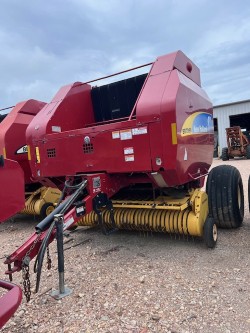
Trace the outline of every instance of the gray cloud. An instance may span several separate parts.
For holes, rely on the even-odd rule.
[[[32,98],[49,101],[62,85],[76,81],[85,81],[155,60],[157,56],[181,49],[201,68],[203,86],[215,104],[219,104],[237,100],[250,98],[249,84],[250,24],[250,12],[248,1],[244,0],[239,4],[232,0],[216,2],[205,0],[191,0],[187,1],[177,0],[108,0],[66,0],[36,1],[2,0],[0,15],[0,71],[1,75],[0,86],[0,107],[10,106],[24,99]]]

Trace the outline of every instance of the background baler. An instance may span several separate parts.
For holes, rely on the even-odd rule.
[[[2,163],[0,170],[0,182],[1,186],[0,195],[0,200],[4,208],[0,212],[0,223],[18,212],[22,212],[27,214],[40,215],[44,217],[50,213],[54,208],[53,203],[60,198],[60,191],[56,188],[47,188],[43,186],[32,177],[29,161],[29,157],[28,148],[26,142],[26,130],[29,123],[46,104],[42,102],[34,100],[28,100],[17,104],[0,124],[0,152]]]
[[[26,139],[30,153],[30,165],[33,178],[48,186],[54,185],[63,191],[62,201],[50,215],[37,225],[35,233],[17,250],[4,261],[8,266],[7,274],[23,269],[26,275],[30,260],[38,254],[37,262],[40,269],[46,247],[55,238],[55,224],[54,213],[63,217],[65,230],[76,223],[87,226],[100,225],[105,235],[118,228],[163,232],[187,236],[203,237],[208,247],[214,247],[217,240],[217,226],[228,227],[237,227],[241,225],[244,213],[244,201],[241,177],[237,169],[229,166],[215,167],[209,175],[207,182],[207,193],[201,189],[212,161],[213,151],[213,129],[212,104],[201,87],[199,70],[181,51],[157,58],[152,65],[149,73],[98,87],[93,87],[88,83],[76,83],[61,88],[52,101],[37,114],[30,123],[26,132]]]

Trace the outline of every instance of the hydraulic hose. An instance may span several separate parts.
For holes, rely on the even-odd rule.
[[[57,213],[64,214],[75,201],[81,193],[84,188],[85,188],[87,184],[87,180],[84,180],[83,182],[77,185],[69,185],[65,180],[65,186],[59,201],[59,205],[55,209],[55,210],[36,226],[36,233],[40,233],[48,229],[46,235],[43,240],[36,258],[34,266],[34,272],[37,273],[36,280],[36,287],[35,291],[38,292],[40,284],[41,275],[43,262],[45,253],[48,246],[49,240],[52,233],[54,229],[55,225],[54,215],[59,214]],[[74,193],[64,201],[61,203],[63,199],[66,188],[75,189]]]
[[[35,292],[37,293],[39,289],[41,276],[42,267],[45,253],[48,246],[48,243],[51,235],[55,226],[55,222],[54,220],[51,224],[41,245],[37,256],[35,261],[34,268],[34,272],[37,273],[36,278],[36,287]]]

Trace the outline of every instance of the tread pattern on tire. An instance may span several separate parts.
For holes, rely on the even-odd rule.
[[[246,150],[246,158],[249,159],[250,159],[250,145],[247,145]]]
[[[225,161],[229,160],[228,149],[229,148],[224,148],[222,149],[222,153],[221,157],[223,161]]]
[[[40,215],[43,219],[47,217],[46,211],[48,207],[52,206],[53,208],[53,203],[49,202],[47,203],[45,203],[42,207],[40,213]]]
[[[217,238],[215,242],[213,235],[213,227],[215,223],[213,218],[211,217],[207,217],[207,218],[204,225],[204,240],[208,248],[214,248],[217,242]]]
[[[210,215],[215,219],[217,226],[224,228],[236,228],[241,226],[244,216],[244,197],[242,179],[238,169],[232,166],[228,165],[223,165],[213,168],[209,173],[206,186],[206,190],[208,195],[209,211]],[[240,206],[238,196],[240,190]]]

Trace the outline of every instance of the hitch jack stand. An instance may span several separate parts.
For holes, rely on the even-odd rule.
[[[64,221],[63,214],[57,214],[54,216],[56,228],[56,233],[58,258],[58,262],[59,282],[59,290],[56,290],[51,293],[51,296],[57,300],[69,295],[72,293],[72,289],[70,289],[65,286],[64,279],[64,260],[63,239],[63,225]]]

